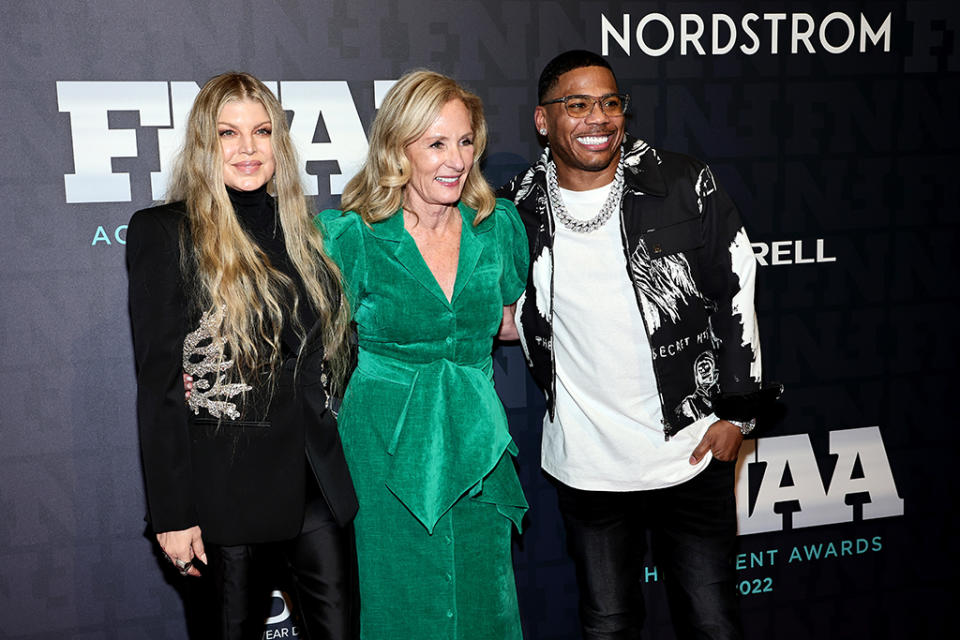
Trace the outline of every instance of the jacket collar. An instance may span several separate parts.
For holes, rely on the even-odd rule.
[[[664,197],[668,192],[667,186],[659,167],[661,161],[655,149],[645,142],[627,134],[622,145],[625,189],[636,193]],[[551,151],[548,145],[537,161],[523,178],[520,189],[528,191],[535,184],[546,192],[546,168],[551,159]],[[520,201],[525,197],[525,193],[516,198]]]
[[[485,244],[477,236],[487,232],[495,225],[491,215],[475,227],[472,223],[477,211],[459,202],[458,208],[462,218],[460,245],[457,272],[452,299],[448,300],[423,258],[413,238],[404,228],[402,210],[398,210],[395,214],[370,226],[370,232],[376,238],[395,244],[393,252],[399,263],[426,289],[448,307],[453,305],[469,280],[476,267]]]

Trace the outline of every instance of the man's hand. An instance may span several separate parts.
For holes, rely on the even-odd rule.
[[[720,461],[731,461],[737,458],[740,446],[743,440],[743,435],[738,427],[725,420],[718,420],[711,425],[698,445],[694,450],[689,460],[690,465],[698,464],[708,451],[712,451],[714,458]]]

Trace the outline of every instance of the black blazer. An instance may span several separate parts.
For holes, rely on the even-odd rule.
[[[198,326],[199,318],[191,315],[180,265],[180,233],[188,218],[182,202],[137,211],[128,224],[126,250],[129,279],[129,301],[138,384],[137,411],[148,508],[148,519],[154,532],[182,530],[198,524],[206,541],[224,545],[257,543],[292,538],[298,534],[304,515],[307,462],[338,524],[350,523],[358,507],[334,417],[326,406],[326,392],[321,381],[323,355],[320,326],[311,328],[297,374],[295,358],[287,358],[276,377],[272,395],[264,379],[243,381],[254,389],[232,399],[240,412],[239,419],[217,419],[201,408],[198,416],[185,405],[182,378],[184,337]]]

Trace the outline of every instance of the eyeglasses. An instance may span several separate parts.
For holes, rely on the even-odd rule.
[[[606,116],[616,117],[624,115],[629,103],[629,95],[612,93],[597,97],[586,95],[571,95],[553,100],[540,103],[541,106],[563,102],[567,115],[574,118],[583,118],[592,113],[595,104],[599,104],[601,110]]]

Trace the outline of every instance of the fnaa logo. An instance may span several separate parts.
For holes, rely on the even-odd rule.
[[[138,114],[141,127],[156,129],[160,171],[150,173],[153,200],[162,200],[173,159],[182,142],[188,113],[200,88],[196,82],[136,81],[58,81],[56,85],[59,111],[69,113],[70,118],[74,171],[64,175],[66,203],[131,202],[130,174],[112,171],[112,159],[138,157],[137,129],[111,129],[109,121],[110,112],[134,112]],[[367,152],[367,138],[347,81],[287,81],[265,83],[280,98],[285,110],[294,112],[290,132],[301,159],[301,174],[307,195],[320,194],[318,177],[307,172],[307,163],[318,161],[337,161],[340,172],[329,175],[329,194],[340,194],[347,181],[361,166]],[[381,101],[395,80],[374,81],[374,107],[379,108]],[[322,117],[329,141],[315,142],[314,137]]]
[[[835,460],[828,482],[823,483],[820,466],[809,437],[804,434],[746,440],[741,448],[736,487],[739,531],[741,535],[904,515],[904,501],[898,494],[879,428],[873,426],[831,431],[829,435],[829,452]],[[755,497],[751,495],[751,478],[755,473],[761,476]]]

